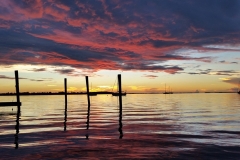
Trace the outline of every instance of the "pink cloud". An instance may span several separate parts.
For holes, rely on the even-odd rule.
[[[61,10],[55,9],[51,6],[48,6],[44,8],[44,16],[48,19],[55,21],[65,21],[65,20],[67,16],[67,14],[65,10]]]

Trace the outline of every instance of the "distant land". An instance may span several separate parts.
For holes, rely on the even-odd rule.
[[[20,95],[63,95],[66,93],[64,92],[20,92]],[[195,93],[195,94],[202,93],[237,93],[235,92],[174,92],[174,94],[181,94],[192,93],[190,94]],[[111,94],[116,92],[103,91],[99,91],[101,92],[89,92],[89,94]],[[85,92],[69,92],[66,94],[71,95],[77,95],[88,94]],[[8,92],[6,93],[0,93],[0,96],[12,96],[17,94],[12,92]],[[164,94],[162,93],[126,93],[129,94]]]

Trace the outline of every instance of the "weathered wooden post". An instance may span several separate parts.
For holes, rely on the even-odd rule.
[[[123,136],[122,127],[122,95],[121,80],[121,74],[118,74],[118,82],[119,96],[119,131],[120,135],[119,138],[120,140]]]
[[[67,117],[67,80],[68,79],[64,78],[64,86],[65,100],[65,111],[64,124],[64,131],[66,131],[66,127]]]
[[[121,74],[118,74],[118,82],[119,96],[119,105],[121,111],[122,109],[122,94],[121,81]]]
[[[18,106],[18,112],[20,112],[20,105],[21,107],[20,103],[20,99],[19,86],[19,81],[18,74],[18,70],[15,70],[15,82],[16,86],[15,84],[16,90],[16,91],[17,105],[18,103],[17,108]]]
[[[19,126],[19,119],[21,110],[19,109],[21,109],[20,105],[21,107],[20,98],[19,87],[19,83],[18,70],[15,70],[15,82],[16,86],[15,84],[16,90],[17,106],[18,107],[17,112],[16,123],[15,130],[16,128],[15,140],[14,144],[15,142],[15,149],[18,149],[18,144],[19,146],[18,142]]]
[[[88,108],[87,121],[87,129],[89,129],[89,125],[90,113],[90,102],[89,91],[89,87],[88,76],[86,76],[86,84],[87,96],[88,104]]]
[[[88,76],[86,76],[86,90],[87,94],[88,106],[90,106],[90,102],[89,91],[89,85]]]
[[[65,111],[67,108],[67,80],[68,79],[64,78],[64,86],[65,100]]]

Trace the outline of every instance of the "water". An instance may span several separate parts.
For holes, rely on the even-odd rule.
[[[119,117],[118,97],[114,97],[110,95],[100,95],[91,97],[91,105],[89,121],[89,128],[87,131],[87,113],[88,111],[86,95],[68,95],[68,102],[67,111],[65,115],[65,107],[64,96],[57,95],[55,96],[20,96],[22,103],[18,129],[17,125],[17,107],[0,107],[0,159],[94,159],[192,159],[239,159],[240,155],[240,96],[237,94],[201,94],[175,94],[171,95],[155,94],[130,94],[123,98],[122,121]],[[9,96],[1,96],[0,101],[15,101],[15,97]],[[19,129],[19,134],[15,133]]]

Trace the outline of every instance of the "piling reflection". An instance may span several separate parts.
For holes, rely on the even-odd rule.
[[[88,131],[89,127],[90,111],[90,104],[88,104],[88,109],[87,118],[86,127],[87,131],[86,135],[86,139],[90,138],[89,137]]]
[[[89,127],[90,115],[90,105],[89,94],[87,94],[88,98],[87,96],[88,100],[88,108],[87,117],[86,128],[87,132],[85,136],[86,136],[86,139],[89,139],[89,135],[88,131]]]
[[[119,137],[119,139],[122,139],[123,135],[122,126],[122,107],[120,107],[119,110],[119,129],[118,130],[120,134]]]
[[[66,127],[67,117],[67,80],[68,79],[64,78],[64,87],[65,93],[64,91],[65,95],[65,111],[64,124],[64,131],[66,131]]]
[[[64,119],[64,131],[68,130],[67,129],[67,107],[65,105],[65,112],[64,116],[65,114]]]
[[[19,127],[20,112],[20,106],[18,106],[18,108],[16,118],[16,126],[15,124],[16,134],[14,135],[15,139],[14,141],[15,147],[15,149],[18,149],[19,145],[18,141]]]

